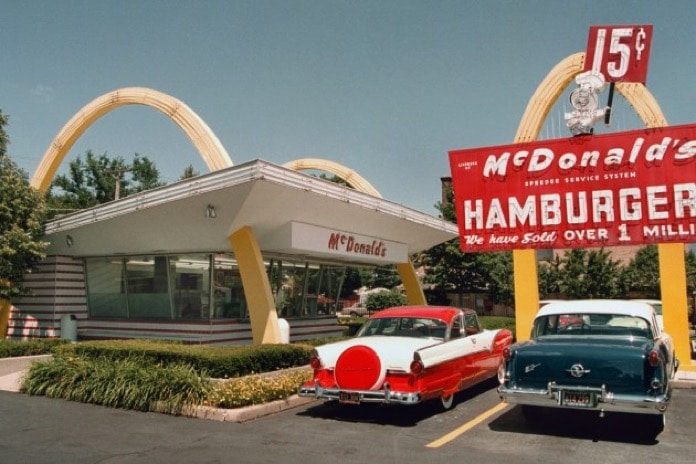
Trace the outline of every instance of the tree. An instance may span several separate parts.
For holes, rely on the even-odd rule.
[[[688,251],[685,255],[685,263],[687,279],[687,290],[689,295],[694,295],[696,292],[696,254],[693,249]]]
[[[573,299],[586,298],[616,298],[626,296],[628,291],[623,270],[619,261],[611,260],[611,253],[602,249],[593,249],[589,251],[582,248],[566,251],[563,258],[556,258],[547,264],[540,264],[540,288],[543,288],[542,294],[556,293],[565,298]]]
[[[336,175],[329,176],[324,173],[322,173],[318,175],[319,176],[313,175],[314,176],[320,178],[320,179],[335,183],[354,189],[354,187],[347,182],[347,181],[340,177]]]
[[[480,258],[489,276],[489,280],[487,288],[487,292],[490,299],[501,304],[509,306],[514,306],[514,292],[513,261],[512,252],[497,252],[493,253],[482,253]]]
[[[559,255],[554,255],[552,259],[546,263],[542,262],[538,263],[538,278],[539,294],[542,299],[547,297],[552,294],[556,294],[560,293],[560,289],[563,271],[563,262]]]
[[[422,253],[414,260],[416,265],[425,267],[424,283],[431,284],[436,294],[445,291],[453,291],[463,293],[486,292],[489,288],[489,284],[492,280],[488,267],[495,260],[487,257],[485,253],[465,253],[461,251],[459,238],[437,245]],[[441,213],[441,217],[450,222],[456,223],[456,216],[453,201],[453,195],[451,187],[446,193],[449,200],[445,202],[438,202],[435,206]],[[506,278],[499,274],[496,278],[501,285]],[[510,279],[512,274],[512,270],[510,266]],[[498,268],[499,272],[503,268]],[[496,287],[496,291],[501,288]]]
[[[390,307],[399,306],[406,304],[406,297],[401,293],[392,289],[391,291],[381,291],[368,295],[365,301],[365,306],[369,312],[373,312]]]
[[[629,263],[626,270],[627,279],[630,283],[630,289],[636,291],[646,298],[654,298],[659,299],[661,294],[658,249],[657,245],[649,245],[639,249]]]
[[[184,170],[179,180],[183,180],[188,179],[199,176],[200,172],[196,171],[193,166],[194,165],[188,165]]]
[[[92,151],[87,150],[84,162],[80,156],[69,164],[69,174],[56,176],[53,182],[48,201],[51,210],[61,212],[84,209],[130,195],[134,193],[151,189],[164,185],[159,178],[159,172],[152,161],[145,157],[141,157],[136,153],[132,165],[127,165],[122,157],[111,158],[105,153],[97,157]]]
[[[387,265],[385,266],[379,266],[372,268],[361,268],[358,270],[361,286],[372,288],[382,287],[391,289],[397,287],[401,282],[401,278],[394,265]]]
[[[30,186],[27,175],[12,162],[6,152],[9,139],[4,129],[9,119],[0,111],[0,196],[1,200],[0,205],[0,338],[4,338],[7,330],[11,303],[11,299],[23,291],[21,284],[24,274],[43,258],[47,243],[39,240],[42,234],[42,224],[45,214],[45,203],[42,195]]]

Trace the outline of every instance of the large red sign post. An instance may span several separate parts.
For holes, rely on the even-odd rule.
[[[584,136],[494,147],[459,150],[449,152],[456,210],[462,249],[466,251],[493,251],[534,248],[539,249],[626,245],[673,242],[683,243],[696,242],[696,124],[600,135]]]

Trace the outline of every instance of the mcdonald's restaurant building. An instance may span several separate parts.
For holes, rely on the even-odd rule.
[[[205,344],[252,344],[326,337],[342,334],[335,315],[346,267],[395,266],[401,276],[409,303],[425,302],[409,256],[459,236],[454,224],[381,198],[261,160],[253,160],[58,218],[46,224],[47,257],[24,280],[31,293],[13,302],[8,338],[62,338],[76,339],[155,338]]]

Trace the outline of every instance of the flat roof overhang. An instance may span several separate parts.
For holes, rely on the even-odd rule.
[[[50,244],[46,252],[51,255],[98,256],[152,254],[176,254],[196,252],[221,252],[230,250],[229,236],[245,225],[253,229],[262,252],[309,256],[287,248],[287,241],[278,236],[278,231],[291,222],[298,222],[343,232],[353,233],[405,244],[410,255],[459,236],[456,225],[425,213],[312,176],[260,160],[255,160],[131,196],[55,219],[46,224],[45,238]],[[366,257],[354,256],[349,261],[370,264],[385,264]],[[316,252],[310,256],[336,260],[336,256]],[[215,218],[206,217],[209,204],[215,209]]]

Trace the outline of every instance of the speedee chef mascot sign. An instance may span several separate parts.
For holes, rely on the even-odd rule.
[[[696,243],[696,125],[684,125],[601,135],[590,135],[494,147],[449,151],[455,203],[462,249],[466,251],[493,251],[534,248],[539,249],[648,244],[662,242]]]

